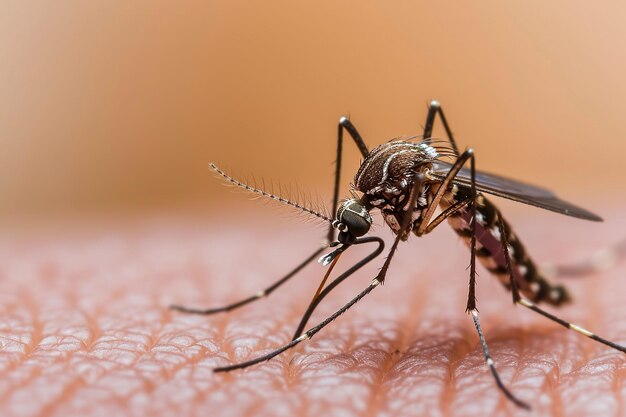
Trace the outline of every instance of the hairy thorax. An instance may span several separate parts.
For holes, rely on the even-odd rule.
[[[427,144],[402,141],[393,141],[380,145],[372,150],[361,165],[355,176],[354,185],[357,190],[363,193],[363,198],[368,205],[380,210],[385,221],[395,234],[399,233],[404,211],[408,210],[408,204],[416,172],[426,173],[432,166],[432,162],[438,155],[435,149]],[[415,230],[421,220],[422,213],[429,204],[431,183],[424,180],[418,189],[417,204],[412,216],[410,229],[402,236],[402,240],[406,240],[411,230]]]

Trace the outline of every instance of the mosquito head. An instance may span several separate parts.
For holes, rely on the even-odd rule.
[[[347,230],[339,230],[348,233],[354,237],[364,236],[369,230],[372,223],[372,219],[366,207],[361,204],[359,200],[355,199],[348,199],[337,209],[336,217],[339,222],[347,228]]]

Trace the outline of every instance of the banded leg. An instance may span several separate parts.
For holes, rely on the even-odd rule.
[[[471,204],[472,200],[470,199],[465,199],[457,202],[452,205],[439,214],[436,218],[429,223],[428,224],[423,233],[424,235],[429,233],[445,220],[450,217],[454,215],[460,211],[464,209]]]
[[[478,318],[478,310],[475,309],[470,311],[476,330],[477,330],[484,354],[486,363],[489,367],[499,389],[503,392],[506,397],[518,406],[525,409],[530,410],[531,408],[528,404],[520,400],[513,395],[503,383],[496,369],[494,361],[490,355],[486,341]]]
[[[428,207],[416,232],[419,237],[425,234],[429,227],[430,221],[434,214],[440,202],[452,181],[467,161],[470,160],[471,178],[471,193],[469,202],[462,201],[454,205],[436,218],[433,222],[435,226],[445,219],[444,215],[447,217],[468,205],[470,206],[471,216],[471,241],[470,250],[471,254],[469,291],[466,311],[469,312],[476,309],[475,287],[476,265],[476,198],[477,194],[475,176],[475,159],[472,148],[466,150],[463,154],[459,156],[448,172],[446,176],[441,182],[431,202]]]
[[[592,339],[626,354],[626,347],[610,341],[595,334],[588,330],[573,323],[568,322],[540,308],[530,301],[522,298],[517,303],[528,308],[537,313],[559,324],[568,329],[573,330]]]
[[[319,256],[321,252],[329,246],[325,245],[318,249],[311,255],[286,275],[268,287],[245,299],[220,307],[205,309],[200,309],[190,308],[179,305],[171,305],[170,308],[181,312],[194,314],[207,315],[230,311],[243,306],[259,299],[269,296],[272,292],[285,283],[294,276],[308,264]]]
[[[440,104],[438,100],[432,100],[429,105],[428,112],[423,134],[423,137],[426,142],[430,142],[435,121],[437,114],[440,118],[445,130],[452,148],[456,155],[460,155],[459,151],[448,123]]]
[[[377,286],[382,283],[375,278],[366,289],[360,293],[335,313],[297,338],[285,345],[267,354],[245,362],[228,366],[215,368],[213,372],[225,372],[238,369],[242,369],[271,359],[275,357],[305,340],[312,338],[315,334],[350,308],[373,290]]]
[[[471,220],[470,265],[470,277],[468,295],[468,299],[466,307],[466,311],[477,312],[475,291],[476,279],[476,241],[477,243],[476,228],[477,196],[475,173],[475,159],[472,153],[470,165],[471,179]],[[513,395],[499,383],[498,385],[509,398]],[[494,375],[498,375],[493,364],[488,363]],[[483,345],[483,349],[485,353],[485,358],[488,355],[486,341]],[[476,324],[477,330],[480,329],[480,325]],[[478,323],[476,314],[475,323]],[[500,378],[496,377],[496,381]]]
[[[626,354],[626,347],[610,341],[597,335],[582,327],[564,320],[542,309],[530,301],[522,297],[515,282],[515,281],[511,268],[511,263],[508,251],[508,242],[504,225],[501,216],[500,217],[498,225],[507,262],[507,266],[509,273],[514,302],[523,306],[555,322],[568,329],[573,330],[603,344],[622,352]]]
[[[309,339],[323,328],[342,314],[364,297],[376,287],[381,284],[380,274],[371,282],[369,286],[331,316],[326,319],[303,334],[300,328],[305,326],[308,319],[319,302],[340,283],[382,252],[384,245],[383,240],[377,237],[369,237],[358,239],[352,244],[357,244],[373,242],[378,242],[378,247],[371,253],[334,280],[312,303],[301,321],[295,336],[290,342],[275,350],[267,354],[248,361],[228,366],[215,368],[214,372],[225,372],[237,369],[242,369],[271,359],[291,348],[303,341]]]
[[[449,184],[466,162],[470,159],[471,185],[471,192],[469,201],[463,199],[445,211],[432,222],[435,226],[441,222],[444,218],[470,205],[471,221],[470,226],[471,232],[470,255],[470,276],[467,305],[466,309],[471,315],[481,343],[486,363],[490,370],[500,391],[510,400],[518,406],[527,409],[531,408],[528,405],[514,396],[503,383],[498,373],[494,362],[489,353],[488,346],[481,327],[478,317],[478,311],[476,305],[475,287],[476,285],[476,204],[477,194],[475,176],[475,157],[472,150],[468,149],[459,157],[446,176],[432,201],[438,205],[440,200]],[[423,218],[428,220],[433,216],[427,213]],[[428,222],[422,230],[433,230],[428,228]]]
[[[392,258],[395,253],[402,236],[408,229],[411,223],[411,215],[417,203],[418,191],[420,184],[424,178],[422,173],[416,173],[414,183],[409,202],[409,210],[405,213],[400,230],[396,237],[387,257],[382,267],[377,275],[367,288],[360,293],[336,312],[320,323],[281,347],[267,354],[245,362],[228,366],[215,368],[214,372],[222,372],[245,368],[271,359],[293,347],[305,340],[309,339],[327,325],[333,321],[372,291],[375,288],[383,283]],[[341,283],[337,278],[331,285],[336,282]],[[380,239],[379,244],[383,242]],[[375,251],[376,253],[380,248]]]

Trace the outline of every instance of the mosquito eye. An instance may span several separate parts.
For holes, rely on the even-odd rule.
[[[367,209],[356,200],[354,198],[343,203],[337,211],[337,220],[346,225],[349,233],[354,236],[357,237],[365,235],[369,230],[372,224],[372,220]]]

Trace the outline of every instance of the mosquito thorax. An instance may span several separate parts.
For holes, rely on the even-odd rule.
[[[396,210],[402,209],[408,202],[408,198],[413,185],[413,179],[416,171],[425,171],[431,167],[431,162],[438,157],[437,151],[431,146],[425,143],[417,143],[402,141],[393,141],[377,146],[362,163],[355,177],[354,183],[357,190],[363,193],[368,205],[379,209],[386,208]]]
[[[354,237],[364,236],[369,230],[372,224],[372,219],[366,207],[357,199],[349,199],[342,203],[338,209],[336,215],[337,220],[347,228],[345,232]]]

